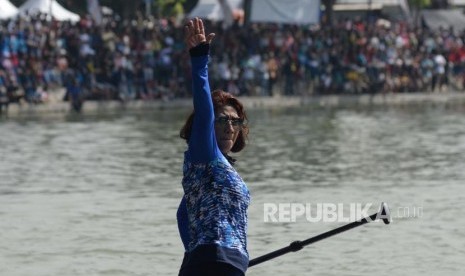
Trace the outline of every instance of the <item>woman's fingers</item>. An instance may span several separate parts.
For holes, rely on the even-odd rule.
[[[187,24],[185,26],[187,27],[186,32],[187,32],[186,35],[190,35],[193,36],[201,34],[202,30],[203,30],[200,25],[199,20],[201,23],[201,20],[197,18],[192,19],[194,20],[189,20]]]
[[[184,32],[185,40],[186,40],[190,39],[189,38],[192,34],[193,23],[192,20],[189,20],[185,25],[184,30],[185,34]]]
[[[205,32],[203,22],[202,20],[197,18],[199,26],[199,32],[200,30],[199,34],[204,35],[205,35]]]
[[[205,43],[210,44],[214,37],[215,37],[215,33],[211,33],[207,36],[206,41],[207,42]]]
[[[200,31],[199,28],[198,18],[197,17],[193,19],[194,33],[195,35],[199,34]]]
[[[189,47],[194,47],[201,43],[205,42],[207,43],[211,43],[211,42],[215,36],[215,33],[211,33],[207,36],[205,35],[205,31],[203,21],[197,17],[193,19],[188,21],[185,26],[184,31],[185,29],[185,40]]]

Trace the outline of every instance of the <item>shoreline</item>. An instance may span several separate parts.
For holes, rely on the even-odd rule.
[[[377,94],[371,95],[367,94],[353,95],[320,95],[298,96],[283,96],[279,95],[271,97],[238,97],[246,108],[261,108],[305,106],[336,107],[351,106],[410,105],[427,103],[434,104],[444,104],[465,105],[465,92],[450,91],[448,92],[435,92],[397,93]],[[160,110],[172,108],[187,108],[192,107],[192,99],[188,98],[184,99],[164,100],[154,100],[148,101],[140,100],[136,100],[125,103],[118,101],[86,101],[83,106],[82,113],[87,114],[113,112],[125,111],[154,110]],[[13,117],[34,116],[52,114],[66,114],[72,112],[69,102],[57,101],[51,101],[37,105],[24,103],[20,105],[14,103],[9,105],[7,110],[3,107],[0,116]]]

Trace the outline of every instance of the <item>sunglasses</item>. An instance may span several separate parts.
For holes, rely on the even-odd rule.
[[[227,116],[220,116],[216,118],[215,119],[215,123],[223,127],[228,125],[229,123],[236,129],[242,128],[244,124],[244,120],[239,118],[234,118]]]

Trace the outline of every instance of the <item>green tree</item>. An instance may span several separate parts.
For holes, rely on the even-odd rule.
[[[410,0],[408,1],[410,6],[418,10],[420,10],[429,7],[431,4],[431,0]]]
[[[154,0],[158,16],[174,16],[183,15],[184,13],[184,5],[186,1],[184,0]]]

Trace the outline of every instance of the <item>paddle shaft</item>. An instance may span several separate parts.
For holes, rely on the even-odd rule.
[[[251,267],[264,262],[275,258],[290,252],[295,252],[301,250],[303,247],[319,241],[332,236],[343,232],[359,226],[375,220],[378,217],[379,213],[374,214],[357,221],[348,224],[316,236],[303,241],[294,241],[288,246],[269,253],[251,260],[249,263],[249,267]]]

